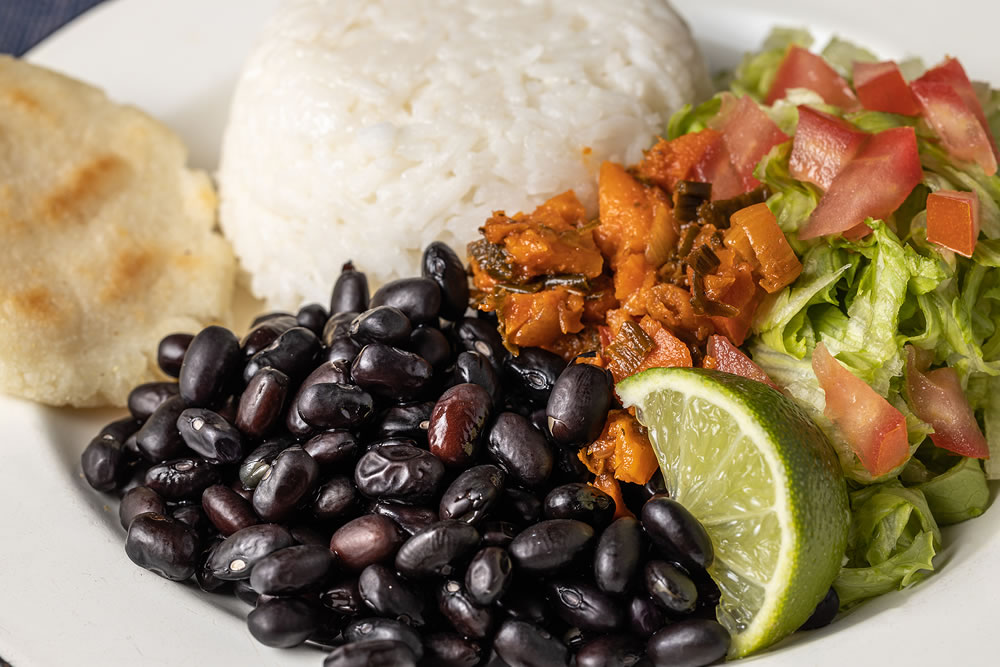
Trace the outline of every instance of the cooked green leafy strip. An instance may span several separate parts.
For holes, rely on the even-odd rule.
[[[980,460],[964,457],[946,472],[916,486],[924,495],[938,525],[949,525],[982,515],[989,503],[989,490]]]

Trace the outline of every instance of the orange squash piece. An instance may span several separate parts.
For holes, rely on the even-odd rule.
[[[584,297],[563,287],[559,287],[532,294],[510,293],[503,300],[498,313],[504,328],[504,339],[517,346],[544,346],[552,344],[563,334],[573,334],[579,332],[584,327],[581,320],[584,307]]]
[[[614,478],[631,483],[645,484],[658,468],[658,463],[645,430],[629,412],[624,410],[611,410],[608,415],[604,429],[598,439],[580,451],[578,455],[592,473],[599,476],[605,473],[612,473]]]
[[[726,231],[724,242],[752,263],[762,276],[759,283],[768,293],[777,292],[795,280],[801,273],[803,267],[791,248],[774,215],[765,203],[760,203],[739,210],[730,217],[731,227]],[[752,252],[749,256],[745,255],[748,246]]]
[[[672,193],[678,181],[691,179],[691,173],[694,167],[703,161],[706,155],[721,143],[722,135],[718,130],[706,129],[695,133],[686,134],[669,141],[660,139],[656,145],[646,153],[643,160],[639,163],[637,172],[640,177]]]
[[[616,268],[618,260],[631,253],[643,253],[649,238],[654,218],[654,210],[643,185],[618,164],[604,161],[600,169],[598,189],[600,224],[594,232],[594,239],[603,254],[610,259],[611,268]]]
[[[613,519],[617,519],[625,517],[632,518],[636,516],[627,508],[622,495],[620,485],[617,479],[609,473],[597,475],[591,484],[595,487],[608,494],[614,500],[616,508]]]

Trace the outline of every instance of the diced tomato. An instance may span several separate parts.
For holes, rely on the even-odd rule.
[[[691,179],[700,182],[712,183],[711,198],[714,201],[732,198],[747,191],[746,187],[742,178],[731,164],[728,151],[720,133],[717,144],[705,153],[702,159],[691,169]],[[753,184],[750,189],[757,186]]]
[[[702,163],[708,153],[722,144],[721,132],[707,128],[702,131],[686,134],[669,141],[660,139],[656,145],[646,153],[638,168],[640,177],[665,189],[672,193],[678,181],[689,179],[696,166]]]
[[[949,57],[937,66],[929,70],[917,80],[919,81],[943,83],[952,87],[960,96],[968,109],[973,113],[988,136],[990,145],[996,159],[1000,162],[1000,151],[993,136],[987,119],[978,97],[964,68],[957,59]]]
[[[724,335],[736,345],[742,344],[750,330],[754,315],[761,300],[763,292],[756,284],[748,265],[743,264],[741,270],[735,271],[733,283],[725,291],[720,301],[736,308],[738,314],[732,317],[718,316],[711,316],[710,320],[717,331]]]
[[[859,101],[865,109],[911,116],[920,115],[921,107],[908,86],[898,65],[892,61],[873,63],[855,62],[853,68],[853,81]]]
[[[784,98],[790,89],[799,88],[809,89],[820,95],[826,103],[850,110],[855,110],[859,107],[857,99],[847,83],[822,57],[796,45],[791,45],[779,67],[772,85],[764,102],[769,105],[780,99]]]
[[[829,188],[835,177],[853,158],[870,135],[860,130],[844,120],[807,106],[803,105],[798,107],[799,119],[789,160],[790,173],[796,179],[813,183],[825,190]]]
[[[867,384],[838,362],[829,352],[823,343],[819,343],[813,351],[812,366],[826,398],[824,413],[836,426],[865,469],[875,476],[887,473],[902,464],[910,454],[905,419],[901,413]]]
[[[943,190],[929,194],[927,201],[927,240],[950,249],[967,257],[972,256],[979,233],[980,226],[979,217],[979,199],[975,193],[969,192],[945,191]]]
[[[653,346],[634,373],[656,367],[691,367],[693,363],[689,348],[661,324],[646,314],[640,321],[639,325],[642,329],[653,341]]]
[[[886,130],[871,136],[851,162],[842,169],[820,201],[806,225],[799,233],[799,238],[806,239],[840,233],[855,227],[868,218],[885,219],[901,205],[915,186],[922,181],[923,175],[913,127],[901,127]]]
[[[957,373],[953,368],[945,367],[924,373],[919,370],[914,349],[911,345],[907,350],[906,390],[909,403],[917,417],[931,425],[935,429],[930,437],[936,446],[960,455],[976,458],[989,458],[989,448],[961,386]]]
[[[722,108],[713,123],[721,131],[731,164],[742,181],[743,191],[753,190],[761,183],[752,175],[758,163],[772,147],[789,139],[749,95],[738,98],[728,95],[723,98]]]
[[[956,89],[947,83],[932,81],[916,80],[911,84],[911,88],[921,105],[924,117],[935,131],[946,149],[958,159],[976,163],[989,174],[995,173],[997,169],[995,149],[984,127]]]
[[[731,343],[725,336],[713,335],[708,338],[707,353],[714,361],[712,368],[717,370],[737,375],[764,383],[778,391],[779,387],[773,382],[762,368],[755,363],[738,348]]]

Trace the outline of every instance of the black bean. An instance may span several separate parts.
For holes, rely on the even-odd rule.
[[[509,473],[513,479],[528,486],[537,486],[546,481],[551,474],[554,462],[553,451],[542,433],[538,432],[526,418],[511,412],[505,412],[498,415],[488,434],[487,449],[494,460]]]
[[[447,465],[456,466],[466,466],[476,458],[481,448],[482,437],[491,413],[491,400],[489,394],[480,385],[465,383],[448,388],[436,402],[430,418],[427,434],[430,451]]]
[[[253,356],[247,363],[243,370],[243,381],[247,384],[261,368],[270,367],[285,373],[292,382],[298,382],[312,370],[315,359],[321,348],[320,341],[312,331],[303,327],[295,326],[282,333],[269,345]]]
[[[179,376],[179,393],[188,407],[208,407],[222,402],[225,398],[234,376],[238,371],[242,358],[239,341],[231,331],[223,327],[212,325],[202,330],[194,337],[185,353]]]
[[[203,549],[196,565],[195,575],[197,583],[200,589],[205,592],[213,592],[218,591],[228,584],[228,582],[214,577],[208,569],[207,564],[212,555],[222,541],[222,537],[217,537],[209,543],[207,548]]]
[[[428,278],[401,278],[382,285],[372,296],[369,306],[374,307],[386,305],[397,308],[403,312],[414,325],[436,323],[441,305],[441,291],[436,282]]]
[[[606,633],[620,628],[624,622],[624,615],[617,601],[590,583],[579,581],[554,581],[547,584],[547,597],[557,615],[567,623],[584,631]]]
[[[475,528],[465,522],[452,520],[444,520],[436,523],[409,538],[400,548],[396,555],[395,561],[396,569],[403,575],[410,578],[417,578],[438,575],[449,576],[458,569],[458,565],[479,543],[481,536]]]
[[[297,594],[318,585],[328,576],[334,565],[334,556],[326,546],[306,545],[295,545],[276,551],[259,560],[253,569],[250,580],[251,585],[258,593],[279,596]]]
[[[581,445],[595,440],[603,429],[613,396],[613,378],[607,370],[588,364],[570,364],[559,376],[549,396],[546,409],[550,434],[557,443],[568,445]]]
[[[145,486],[136,486],[129,490],[122,496],[119,506],[119,517],[122,527],[127,531],[132,521],[138,516],[145,513],[151,513],[163,515],[167,512],[165,501],[153,490]]]
[[[561,641],[553,637],[547,632],[526,622],[515,620],[505,620],[495,637],[493,645],[499,656],[511,667],[551,667],[568,664],[568,656],[566,648]]]
[[[418,660],[423,657],[424,649],[420,635],[409,625],[393,619],[377,617],[356,619],[343,628],[343,639],[349,643],[371,640],[389,640],[403,642],[409,647]]]
[[[487,521],[481,527],[483,545],[496,546],[503,548],[507,548],[516,536],[518,531],[517,527],[512,523],[505,521]]]
[[[260,643],[277,648],[290,648],[302,644],[318,627],[319,623],[317,611],[314,606],[301,599],[293,598],[273,598],[258,603],[247,617],[247,625],[250,632]]]
[[[259,370],[250,380],[240,397],[235,420],[236,427],[251,438],[260,438],[279,423],[284,411],[290,383],[288,376],[279,370],[267,367]]]
[[[441,295],[440,317],[453,321],[463,317],[468,307],[469,295],[468,278],[463,263],[454,250],[443,242],[434,241],[425,248],[421,263],[421,273],[422,277],[432,280],[440,287]]]
[[[440,519],[454,519],[475,525],[489,513],[500,497],[506,475],[501,469],[493,465],[480,465],[466,470],[459,474],[442,495],[439,506]]]
[[[415,354],[382,344],[375,343],[364,346],[351,364],[351,376],[357,384],[374,395],[397,401],[413,400],[419,397],[432,379],[433,369],[427,361]]]
[[[520,526],[535,523],[541,517],[542,509],[542,503],[534,494],[527,490],[511,486],[507,486],[503,491],[501,498],[497,506],[499,515]]]
[[[650,637],[668,622],[665,612],[649,597],[645,595],[639,595],[631,598],[628,605],[627,612],[630,629],[632,633],[644,638]]]
[[[325,361],[315,368],[300,385],[289,403],[285,422],[286,426],[291,433],[299,438],[303,438],[312,435],[315,430],[303,420],[297,409],[297,404],[303,392],[313,385],[321,383],[330,383],[351,384],[350,371],[350,362],[338,361]]]
[[[358,585],[362,599],[377,615],[398,620],[416,627],[422,626],[424,622],[423,610],[424,602],[419,592],[398,576],[389,568],[379,564],[373,564],[365,568],[359,576]]]
[[[195,530],[201,541],[218,535],[208,520],[203,510],[199,504],[186,503],[175,506],[170,513],[171,517],[187,525]]]
[[[497,329],[496,323],[481,319],[467,317],[456,321],[450,329],[451,336],[457,349],[476,352],[484,356],[498,373],[501,371],[503,362],[508,354]]]
[[[404,642],[389,640],[367,640],[345,644],[334,649],[323,662],[324,667],[416,667],[416,658],[410,648]]]
[[[362,347],[350,338],[342,338],[334,341],[328,348],[325,359],[331,362],[341,362],[350,365],[357,357]]]
[[[330,542],[330,549],[343,567],[349,571],[359,572],[371,564],[391,561],[402,542],[403,538],[400,527],[392,519],[376,514],[368,514],[349,521],[333,533]]]
[[[478,644],[455,633],[442,632],[425,635],[424,640],[425,659],[421,664],[427,667],[473,667],[479,664],[482,656],[482,650]]]
[[[248,360],[273,343],[277,337],[292,327],[299,326],[296,318],[286,313],[281,313],[269,318],[251,325],[249,332],[244,336],[240,343],[243,359]]]
[[[647,482],[642,486],[647,500],[655,495],[669,495],[666,486],[661,469],[657,469]]]
[[[202,506],[208,519],[222,535],[228,536],[244,528],[259,523],[251,504],[230,487],[218,483],[205,489],[201,497]]]
[[[175,382],[151,382],[136,386],[129,394],[127,400],[127,407],[132,416],[138,420],[146,420],[164,401],[179,394],[179,384]]]
[[[166,336],[159,342],[157,350],[157,363],[160,369],[167,375],[174,378],[178,378],[184,356],[194,336],[187,333],[174,333]]]
[[[669,612],[680,614],[686,614],[693,611],[697,603],[697,588],[689,576],[673,565],[664,561],[652,560],[647,562],[644,568],[644,581],[647,593],[659,604]]]
[[[133,519],[129,526],[125,544],[126,555],[136,564],[165,578],[176,581],[186,580],[193,575],[199,554],[199,543],[197,534],[194,529],[181,522],[159,514],[143,513]]]
[[[644,658],[645,654],[645,646],[633,637],[626,635],[606,635],[586,642],[576,654],[576,667],[632,667],[638,665],[650,665]]]
[[[360,492],[371,498],[383,499],[412,504],[420,504],[430,501],[436,496],[444,475],[444,467],[440,460],[428,451],[407,444],[394,444],[375,447],[361,458],[355,468],[355,482]]]
[[[129,471],[129,459],[133,456],[125,448],[125,443],[139,428],[140,422],[130,416],[107,425],[101,431],[87,446],[81,456],[81,465],[84,476],[90,486],[99,491],[112,491],[127,482]]]
[[[549,482],[559,484],[575,482],[584,482],[590,479],[591,474],[584,463],[579,457],[579,449],[575,447],[556,445],[552,447],[554,455],[554,467]]]
[[[250,325],[251,329],[266,322],[272,322],[287,319],[295,319],[294,315],[287,311],[269,311],[255,316]]]
[[[279,453],[290,446],[291,442],[289,438],[277,437],[264,442],[253,450],[250,454],[245,457],[240,466],[238,474],[241,482],[245,489],[255,489],[263,477],[269,472],[272,463]]]
[[[466,569],[464,582],[466,591],[470,599],[477,604],[483,606],[488,606],[504,595],[510,584],[512,577],[512,565],[509,555],[503,548],[495,546],[487,546],[476,553]]]
[[[319,467],[313,458],[300,447],[291,447],[281,452],[274,460],[269,471],[259,482],[254,492],[253,506],[258,515],[265,521],[281,521],[291,515],[301,501],[311,494],[316,487],[319,475]]]
[[[243,439],[238,429],[214,411],[204,408],[187,408],[176,419],[176,427],[186,445],[196,453],[213,463],[234,463],[240,460],[243,455]]]
[[[296,318],[297,324],[311,330],[317,337],[321,336],[326,322],[328,319],[329,315],[325,307],[318,303],[311,303],[302,306],[296,314]]]
[[[551,573],[570,563],[593,542],[594,529],[587,524],[579,521],[566,519],[555,519],[543,521],[528,527],[516,536],[509,548],[509,553],[518,567],[530,573],[543,574]]]
[[[650,638],[647,644],[647,655],[656,667],[699,667],[711,664],[725,656],[731,643],[729,633],[716,621],[700,619],[688,619],[665,626]]]
[[[357,577],[340,579],[320,593],[320,602],[326,609],[343,616],[355,616],[364,609],[358,588]]]
[[[252,607],[256,606],[257,602],[260,597],[250,586],[248,581],[239,580],[233,583],[232,590],[236,598],[245,604]]]
[[[353,428],[358,427],[372,415],[374,408],[373,397],[360,387],[354,385],[335,383],[318,383],[310,386],[298,396],[296,408],[303,421],[316,429]]]
[[[820,628],[830,624],[834,619],[838,612],[840,604],[839,597],[835,589],[831,587],[823,599],[819,602],[811,615],[799,628],[799,630],[811,630]]]
[[[430,508],[405,505],[388,502],[378,502],[371,506],[371,512],[385,516],[393,520],[409,535],[413,535],[425,529],[439,520],[438,512]]]
[[[436,402],[430,401],[424,402],[412,402],[391,406],[379,415],[367,432],[370,438],[374,440],[391,437],[401,437],[410,438],[417,441],[426,441],[430,418]]]
[[[533,402],[545,404],[556,381],[566,366],[566,362],[559,355],[540,348],[522,347],[517,355],[512,355],[506,359],[503,365],[503,378],[509,392],[523,395]]]
[[[152,466],[147,470],[144,484],[168,501],[173,501],[199,498],[204,490],[218,481],[218,473],[207,461],[197,458],[184,458],[165,462]]]
[[[320,466],[330,466],[352,461],[358,453],[359,446],[354,436],[350,431],[336,429],[315,435],[303,445],[303,449],[312,456]]]
[[[503,403],[503,388],[498,374],[488,357],[475,351],[463,351],[456,358],[454,366],[450,370],[449,386],[465,383],[475,384],[483,387],[491,397],[492,403],[495,408],[501,407]]]
[[[298,544],[309,545],[318,545],[328,548],[331,532],[327,531],[321,531],[311,525],[304,524],[300,523],[296,524],[288,524],[288,529]]]
[[[318,490],[312,504],[312,515],[321,521],[328,522],[342,520],[352,514],[357,506],[358,497],[352,479],[343,475],[335,475],[327,480]]]
[[[560,518],[581,520],[591,525],[598,530],[602,529],[612,521],[616,508],[614,500],[606,493],[589,484],[575,482],[556,487],[546,496],[543,502],[543,512],[546,518],[553,519]]]
[[[416,327],[411,333],[405,345],[406,349],[425,359],[437,372],[448,366],[452,359],[451,346],[447,338],[439,329],[428,326]]]
[[[333,315],[344,312],[362,312],[368,308],[369,296],[369,290],[366,275],[362,272],[355,270],[354,266],[350,261],[343,265],[341,274],[336,281],[332,292],[329,312]]]
[[[447,580],[438,585],[436,592],[438,609],[456,631],[465,636],[480,639],[484,638],[492,631],[494,617],[492,609],[476,605],[465,592],[461,583],[456,580]]]
[[[714,558],[714,549],[708,533],[697,519],[678,502],[665,496],[654,496],[642,507],[641,518],[644,527],[654,545],[659,549],[662,556],[670,560],[675,560],[689,569],[704,569],[710,566]]]
[[[400,309],[390,306],[378,306],[363,312],[353,319],[348,328],[348,333],[353,340],[361,345],[365,345],[369,343],[381,343],[394,346],[404,346],[409,340],[413,327],[408,317]]]
[[[644,551],[643,531],[640,522],[631,517],[622,517],[611,523],[602,533],[595,548],[594,567],[594,579],[599,589],[612,594],[623,594],[628,590],[638,570]]]
[[[145,459],[154,463],[181,456],[188,450],[177,428],[177,419],[186,407],[184,400],[178,395],[167,400],[156,409],[135,435],[137,448]]]
[[[325,324],[321,337],[325,345],[329,347],[342,340],[350,340],[350,326],[354,319],[360,315],[362,311],[345,311],[336,314],[332,314]]]
[[[220,579],[229,581],[249,578],[253,568],[260,560],[269,554],[294,544],[295,540],[286,529],[276,524],[259,524],[244,528],[232,534],[220,543],[208,561],[207,568],[212,575]]]

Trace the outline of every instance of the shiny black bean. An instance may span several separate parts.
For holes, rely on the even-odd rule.
[[[827,593],[817,606],[811,615],[799,628],[799,630],[812,630],[827,626],[833,621],[838,612],[840,604],[839,596],[834,588],[831,587]]]
[[[535,523],[541,517],[542,509],[542,503],[534,494],[527,490],[515,487],[507,486],[503,491],[501,498],[497,505],[499,515],[520,526]]]
[[[175,382],[151,382],[136,386],[129,394],[127,400],[127,406],[130,413],[136,420],[146,420],[164,401],[179,394],[179,384]]]
[[[393,619],[378,617],[356,619],[343,628],[343,639],[349,643],[370,640],[389,640],[403,642],[409,647],[418,660],[423,657],[424,649],[420,635],[409,625]]]
[[[422,277],[432,280],[437,284],[441,292],[440,317],[453,321],[463,317],[468,307],[469,295],[468,278],[463,263],[453,249],[443,242],[435,241],[428,245],[424,250],[421,263],[421,273]]]
[[[432,379],[433,369],[427,361],[415,354],[382,344],[375,343],[364,346],[351,364],[351,376],[357,384],[374,395],[397,401],[405,401],[417,399]]]
[[[518,353],[507,358],[503,365],[503,378],[509,393],[515,393],[525,396],[532,402],[544,404],[559,376],[566,367],[566,363],[559,355],[540,348],[524,347]]]
[[[376,514],[367,514],[349,521],[334,532],[330,541],[330,549],[337,558],[341,566],[348,571],[359,572],[372,564],[391,561],[403,541],[403,535],[399,526],[390,518]]]
[[[497,546],[503,548],[507,548],[516,536],[518,531],[517,527],[512,523],[505,521],[488,521],[481,525],[482,539],[483,544],[487,546]]]
[[[646,563],[643,572],[646,591],[656,602],[669,612],[680,614],[687,614],[694,610],[697,603],[697,588],[689,576],[673,565],[664,561],[652,560]]]
[[[356,270],[350,261],[343,265],[341,273],[334,285],[332,292],[329,312],[333,315],[344,312],[361,312],[368,309],[369,297],[369,290],[366,275],[362,272]]]
[[[649,597],[645,595],[640,595],[630,598],[627,611],[630,632],[643,638],[650,637],[668,622],[665,612]]]
[[[167,501],[174,501],[199,498],[204,490],[217,482],[219,478],[216,469],[203,459],[195,458],[184,458],[165,462],[152,466],[147,470],[145,478],[145,485],[154,491]]]
[[[484,431],[491,414],[491,399],[488,393],[479,385],[464,382],[447,389],[436,402],[430,418],[427,434],[430,451],[447,465],[456,466],[466,466],[477,458],[480,450]]]
[[[251,323],[250,327],[251,329],[263,323],[277,321],[285,319],[295,319],[294,315],[287,311],[269,311],[255,316]]]
[[[325,345],[329,347],[338,341],[351,338],[349,333],[351,322],[364,311],[345,311],[331,315],[325,324],[321,337]]]
[[[211,556],[223,539],[220,537],[216,537],[203,549],[196,565],[195,575],[197,583],[200,589],[205,592],[213,592],[218,591],[229,583],[213,576],[207,567],[207,563]]]
[[[223,327],[213,325],[203,329],[194,337],[185,353],[179,376],[179,393],[188,407],[206,407],[220,403],[225,399],[233,378],[238,372],[242,357],[240,350],[239,341],[231,331]]]
[[[594,534],[593,528],[587,524],[579,521],[566,519],[556,519],[543,521],[528,527],[516,536],[509,548],[509,553],[518,567],[530,573],[544,574],[553,572],[570,563],[593,542]]]
[[[255,524],[259,522],[251,504],[230,487],[219,484],[215,484],[206,488],[203,492],[201,498],[202,507],[208,519],[222,535],[228,536],[242,529]]]
[[[356,576],[339,580],[326,588],[319,596],[320,602],[326,609],[343,616],[357,616],[364,608],[360,595]]]
[[[217,413],[205,408],[187,408],[176,419],[176,427],[186,445],[196,453],[213,463],[235,463],[243,457],[243,438],[239,430]]]
[[[159,514],[143,513],[133,519],[129,526],[125,544],[126,555],[136,564],[165,578],[176,581],[186,580],[193,575],[199,554],[199,541],[196,531],[182,522]]]
[[[145,486],[136,486],[129,490],[122,496],[119,506],[119,517],[122,527],[127,531],[132,521],[141,514],[150,513],[165,515],[167,511],[166,504],[159,494]]]
[[[292,397],[286,415],[285,425],[293,435],[302,438],[312,435],[315,429],[304,421],[298,411],[297,405],[304,391],[315,384],[326,383],[352,384],[349,362],[341,361],[325,361],[317,366],[303,381]]]
[[[317,337],[321,336],[329,315],[325,307],[318,303],[311,303],[302,306],[296,314],[296,318],[297,324],[311,330]]]
[[[497,463],[517,482],[530,486],[536,486],[545,482],[550,476],[554,463],[553,451],[543,434],[537,431],[526,418],[511,412],[505,412],[498,415],[489,432],[487,443],[488,452]]]
[[[595,548],[594,565],[594,579],[599,589],[612,594],[623,594],[628,590],[638,570],[644,551],[644,539],[641,524],[633,517],[622,517],[611,523],[602,533]]]
[[[505,595],[497,601],[498,606],[507,614],[514,619],[542,626],[546,625],[549,619],[549,607],[544,598],[544,589],[536,582],[515,581]]]
[[[272,343],[252,357],[243,369],[243,381],[247,384],[260,369],[270,367],[285,373],[292,382],[298,382],[312,370],[315,359],[320,350],[321,345],[319,340],[313,332],[303,327],[295,326],[280,334]]]
[[[488,606],[504,595],[510,584],[512,577],[512,564],[508,553],[502,548],[494,546],[488,546],[478,551],[467,567],[464,580],[466,592],[472,601],[481,606]]]
[[[288,376],[279,370],[268,367],[259,370],[250,380],[240,397],[234,425],[242,432],[252,438],[260,438],[280,422],[284,411],[290,383]]]
[[[194,529],[202,541],[211,537],[213,537],[217,534],[214,528],[210,523],[200,505],[191,503],[176,505],[170,512],[170,516]]]
[[[426,402],[412,402],[391,406],[379,415],[372,425],[367,431],[371,439],[376,440],[391,437],[404,437],[419,441],[426,441],[430,418],[435,402]]]
[[[390,640],[368,640],[345,644],[334,649],[324,661],[323,667],[416,667],[417,663],[416,658],[409,646],[403,642]]]
[[[125,449],[125,443],[139,428],[140,422],[130,416],[109,424],[90,442],[81,455],[81,465],[84,476],[90,486],[99,491],[112,491],[128,481],[129,471],[128,460],[134,456]]]
[[[440,460],[428,451],[404,444],[378,446],[362,456],[355,468],[355,483],[360,492],[369,497],[412,504],[423,504],[435,498],[444,476],[444,467]]]
[[[428,278],[403,278],[388,282],[379,288],[372,296],[369,307],[390,306],[400,309],[407,316],[414,325],[436,324],[441,305],[441,291],[436,282]]]
[[[357,385],[334,383],[318,383],[308,387],[298,396],[296,408],[303,421],[316,429],[355,428],[370,418],[374,409],[373,397]]]
[[[332,362],[339,362],[352,364],[361,350],[361,346],[350,338],[342,338],[334,341],[327,350],[325,360]]]
[[[590,524],[598,531],[609,525],[612,520],[616,509],[615,502],[609,495],[589,484],[575,482],[556,487],[546,496],[543,502],[543,512],[545,517],[551,519],[559,518],[580,520]]]
[[[419,507],[387,502],[378,502],[371,506],[371,512],[385,516],[393,520],[409,535],[413,535],[425,529],[438,521],[439,517],[436,511],[427,507]]]
[[[506,476],[503,470],[493,465],[480,465],[466,470],[459,474],[442,495],[439,505],[439,514],[441,519],[454,519],[475,525],[490,512],[500,497]]]
[[[549,396],[546,408],[549,431],[555,441],[565,445],[581,445],[595,440],[602,431],[613,396],[613,379],[608,371],[590,364],[571,364],[560,374]]]
[[[363,312],[355,317],[348,327],[348,333],[353,340],[362,346],[371,343],[382,343],[395,346],[403,346],[408,342],[413,328],[409,319],[400,309],[390,306],[378,306]]]
[[[316,487],[319,475],[319,467],[313,458],[300,447],[290,447],[279,454],[271,465],[270,470],[259,482],[254,492],[253,506],[258,515],[265,521],[282,521],[292,514],[300,502],[312,493]]]
[[[450,329],[454,344],[457,349],[467,351],[474,351],[484,356],[498,373],[501,371],[503,362],[507,354],[495,322],[474,318],[467,317],[456,321]]]
[[[456,358],[455,363],[450,372],[449,385],[455,385],[465,383],[477,384],[485,389],[490,396],[494,407],[498,408],[502,406],[504,392],[498,373],[487,356],[475,351],[463,351]]]
[[[335,475],[327,480],[318,490],[312,504],[312,513],[318,520],[327,522],[340,521],[353,514],[357,506],[358,497],[352,479],[343,475]]]
[[[444,520],[436,523],[409,538],[400,548],[396,555],[395,562],[396,569],[403,575],[410,578],[418,578],[436,575],[450,576],[456,570],[463,559],[474,550],[480,541],[480,534],[474,527],[462,521]]]
[[[678,502],[665,496],[653,496],[642,508],[641,519],[646,532],[663,557],[680,563],[689,569],[704,569],[712,564],[714,557],[714,549],[708,533],[697,519]]]
[[[669,495],[666,486],[661,470],[657,469],[649,480],[643,485],[644,493],[647,494],[646,500],[647,500],[655,495]]]
[[[309,545],[319,545],[328,548],[331,532],[319,530],[312,525],[299,523],[288,524],[288,529],[298,544]]]
[[[499,656],[512,667],[552,667],[569,664],[567,650],[563,643],[538,627],[522,621],[506,620],[501,626],[495,637],[493,645]]]
[[[181,456],[186,452],[187,448],[177,428],[177,420],[186,407],[183,399],[178,395],[167,400],[156,409],[135,435],[137,449],[145,459],[154,463]]]
[[[272,463],[279,453],[291,445],[290,438],[277,437],[266,441],[257,447],[248,455],[244,459],[240,465],[238,473],[241,482],[245,489],[255,489],[263,477],[269,472]]]
[[[221,542],[208,561],[207,568],[212,575],[220,579],[230,581],[250,578],[253,567],[263,558],[276,551],[293,545],[296,542],[288,530],[276,524],[259,524],[244,528],[234,533]]]
[[[624,625],[624,615],[617,601],[590,583],[581,581],[555,581],[547,583],[547,598],[558,616],[567,623],[584,631],[607,633],[618,629]]]
[[[166,336],[159,342],[157,350],[157,363],[160,369],[167,375],[174,378],[178,378],[184,356],[194,336],[187,333],[174,333]]]
[[[586,466],[579,457],[579,449],[571,446],[565,446],[553,445],[554,462],[553,471],[549,483],[562,484],[577,482],[585,482],[590,479],[590,473]]]
[[[311,604],[299,598],[273,598],[259,602],[247,617],[247,627],[256,640],[265,645],[277,648],[290,648],[302,644],[319,626],[318,610]]]
[[[586,642],[576,653],[576,667],[633,667],[651,664],[645,658],[645,648],[642,642],[628,635],[606,635]]]
[[[280,313],[252,325],[249,331],[243,338],[240,343],[243,359],[248,360],[256,354],[273,343],[277,337],[292,327],[299,326],[296,318],[286,313]]]
[[[456,631],[465,636],[480,639],[484,638],[492,631],[494,617],[492,608],[477,605],[471,600],[464,590],[462,584],[456,580],[446,580],[437,586],[436,593],[438,609]]]
[[[414,328],[405,344],[405,348],[423,358],[437,371],[443,370],[451,363],[452,357],[450,343],[447,338],[439,329],[428,326]]]
[[[729,649],[730,635],[717,621],[700,619],[688,619],[665,626],[650,638],[646,646],[647,655],[656,667],[700,667],[714,663],[724,657]]]
[[[303,449],[312,456],[320,466],[331,466],[354,460],[359,450],[359,446],[353,434],[349,431],[337,429],[321,433],[313,437],[303,445]]]
[[[359,576],[358,584],[361,597],[367,606],[380,616],[395,619],[413,626],[418,627],[424,624],[424,602],[421,594],[387,567],[379,564],[373,564],[365,568]]]
[[[334,556],[326,546],[306,545],[295,545],[276,551],[259,560],[253,569],[250,580],[251,585],[258,593],[279,596],[298,594],[318,585],[327,577],[334,567]]]
[[[482,650],[478,644],[455,633],[442,632],[427,635],[423,638],[425,654],[424,660],[421,664],[427,667],[473,667],[479,664],[482,656]]]

